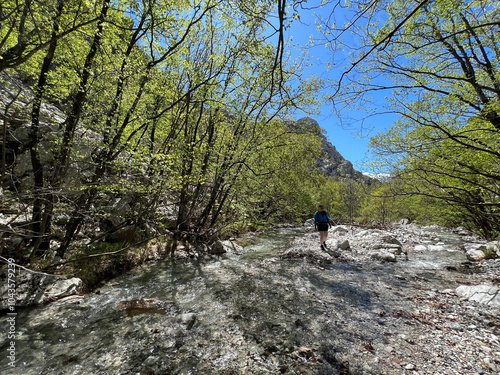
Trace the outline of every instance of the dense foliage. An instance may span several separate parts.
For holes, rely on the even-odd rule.
[[[0,80],[11,96],[2,111],[2,211],[26,214],[26,221],[15,217],[7,227],[7,235],[19,238],[15,255],[21,262],[55,253],[63,258],[78,245],[84,252],[96,250],[90,244],[127,238],[127,242],[139,242],[170,230],[175,240],[204,241],[269,224],[309,219],[318,202],[323,203],[336,223],[359,222],[384,225],[404,217],[417,222],[462,225],[490,239],[500,234],[500,89],[499,6],[486,0],[425,0],[414,5],[403,1],[349,1],[344,8],[355,10],[349,24],[342,27],[329,23],[329,16],[317,22],[335,53],[346,45],[341,41],[346,29],[357,34],[364,48],[355,49],[349,68],[335,84],[334,108],[366,109],[371,93],[389,91],[385,109],[401,116],[390,130],[371,139],[378,163],[390,168],[392,179],[387,183],[368,186],[351,179],[333,180],[314,171],[320,152],[320,128],[307,123],[290,122],[296,109],[313,111],[322,82],[313,78],[303,79],[304,58],[294,61],[286,51],[287,2],[259,0],[245,2],[229,0],[157,1],[5,0],[0,7]],[[21,142],[8,145],[8,136],[19,124],[18,112],[27,111],[27,137]],[[45,105],[54,104],[63,115],[48,120]],[[300,2],[293,2],[294,18],[300,18]],[[17,86],[19,78],[32,92],[28,95]],[[338,1],[321,2],[334,4],[333,11],[343,8]]]
[[[18,160],[3,158],[2,179],[5,196],[27,209],[30,215],[29,225],[14,230],[22,239],[22,253],[15,256],[37,258],[54,249],[63,258],[81,233],[90,233],[92,242],[112,238],[112,233],[125,229],[148,238],[158,233],[150,227],[171,229],[177,239],[206,240],[262,223],[303,220],[315,206],[313,190],[308,184],[319,150],[319,129],[309,126],[292,126],[288,121],[294,108],[308,109],[314,106],[315,80],[299,82],[301,62],[277,54],[275,46],[270,42],[269,19],[273,17],[273,2],[264,0],[247,2],[201,0],[193,1],[162,0],[158,1],[4,1],[0,9],[0,70],[4,86],[15,86],[11,77],[19,77],[32,88],[29,118],[29,142],[21,147],[30,151],[32,185],[23,190],[16,178]],[[43,103],[55,103],[64,116],[64,122],[48,124],[41,121]],[[9,108],[5,108],[4,130],[10,131]],[[13,97],[6,107],[15,106],[17,98]]]
[[[387,197],[389,191],[401,201],[405,198],[409,218],[415,215],[415,196],[419,196],[421,218],[441,216],[440,222],[464,226],[489,239],[500,235],[500,21],[499,3],[486,0],[427,0],[416,3],[404,1],[351,2],[363,19],[356,29],[365,48],[358,49],[351,60],[352,75],[342,77],[344,84],[338,88],[336,100],[350,108],[369,107],[368,103],[376,93],[387,92],[385,107],[373,108],[373,114],[386,111],[399,115],[399,119],[388,131],[373,138],[371,144],[378,158],[377,162],[393,175],[396,182],[376,194]],[[380,205],[384,206],[389,198],[383,198]]]

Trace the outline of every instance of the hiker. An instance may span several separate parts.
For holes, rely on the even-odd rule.
[[[319,231],[320,235],[320,245],[321,249],[326,250],[326,241],[328,233],[328,229],[332,227],[327,211],[325,211],[323,205],[319,205],[318,210],[314,215],[314,221],[315,231]]]

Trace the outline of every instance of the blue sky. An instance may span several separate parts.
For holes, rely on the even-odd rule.
[[[320,116],[312,116],[326,132],[327,138],[345,158],[353,163],[356,169],[362,172],[375,172],[365,164],[373,158],[369,155],[368,150],[369,138],[379,132],[385,132],[398,117],[391,115],[380,115],[369,117],[370,113],[362,112],[355,113],[346,112],[342,115],[364,120],[347,127],[341,125],[339,120],[332,112],[332,103],[325,103],[322,107]],[[342,64],[338,64],[336,68],[329,71],[325,67],[328,62],[332,62],[332,52],[323,45],[317,45],[308,49],[313,58],[314,64],[306,69],[307,75],[314,75],[326,79],[332,79],[339,78],[343,71],[348,65],[348,61],[344,60]],[[330,11],[324,8],[308,11],[300,11],[301,22],[295,21],[287,32],[287,37],[293,37],[293,43],[305,46],[309,40],[309,35],[313,34],[318,37],[312,13],[321,11],[326,15]],[[335,58],[337,63],[347,57],[345,53],[338,51]],[[337,9],[335,14],[338,21],[347,17]],[[385,100],[383,95],[375,100],[381,108]],[[349,42],[356,42],[351,38]],[[298,113],[298,118],[303,117]],[[346,33],[347,37],[352,38]]]

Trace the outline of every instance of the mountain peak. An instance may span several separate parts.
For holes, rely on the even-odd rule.
[[[306,128],[317,135],[321,140],[321,145],[322,153],[317,162],[317,166],[319,171],[326,176],[333,177],[350,178],[367,182],[372,179],[357,170],[355,170],[352,163],[344,158],[336,148],[325,136],[325,130],[320,127],[317,121],[309,117],[305,117],[298,120],[292,125],[302,129]]]

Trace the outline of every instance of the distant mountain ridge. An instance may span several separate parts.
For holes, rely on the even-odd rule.
[[[388,173],[373,173],[363,172],[363,176],[364,175],[373,179],[375,179],[381,182],[385,182],[389,181],[392,177],[392,175]]]

